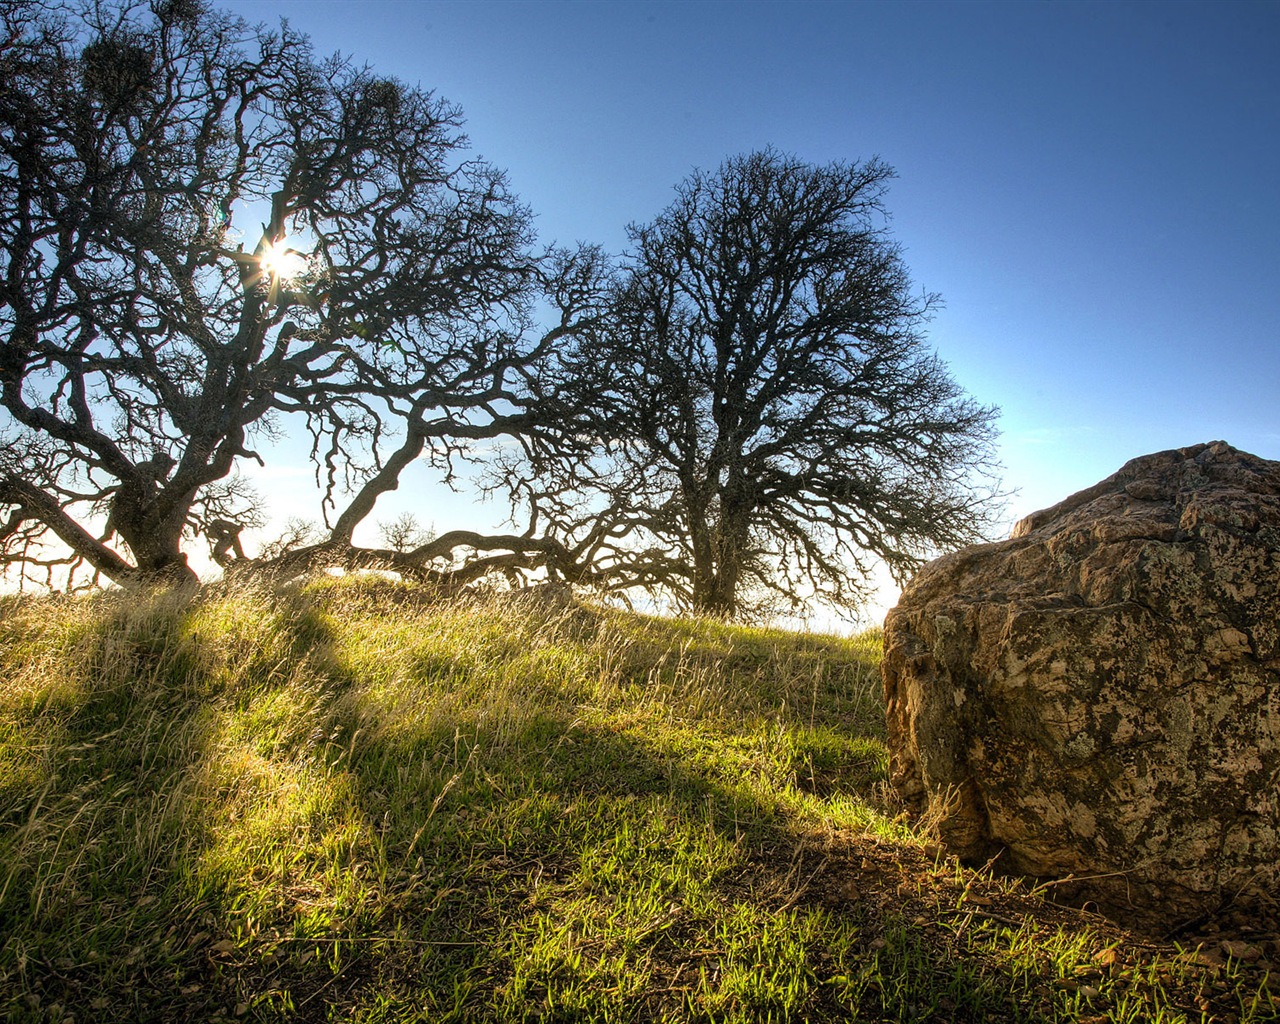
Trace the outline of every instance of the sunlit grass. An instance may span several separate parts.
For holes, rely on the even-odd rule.
[[[0,629],[0,1009],[9,1020],[719,1021],[930,1020],[1243,1022],[1275,1019],[1270,985],[1256,967],[1207,965],[1171,946],[1135,948],[1118,930],[1049,905],[1025,887],[944,862],[887,798],[876,634],[847,639],[635,616],[536,598],[442,597],[387,581],[323,580],[300,587],[64,600],[3,599]]]

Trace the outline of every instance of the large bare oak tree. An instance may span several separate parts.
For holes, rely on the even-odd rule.
[[[853,608],[863,599],[877,558],[902,578],[935,551],[981,538],[992,511],[993,410],[972,401],[926,344],[923,332],[937,299],[913,289],[900,250],[886,232],[884,196],[892,171],[880,161],[815,166],[769,150],[729,160],[713,173],[695,173],[677,188],[675,201],[651,223],[630,228],[631,250],[619,272],[611,320],[578,342],[539,383],[543,400],[572,426],[572,444],[542,451],[537,472],[517,481],[550,533],[589,558],[615,588],[640,586],[698,611],[728,616],[778,596],[792,604],[814,598]]]
[[[434,458],[444,471],[474,441],[533,429],[512,385],[573,327],[590,300],[577,285],[594,254],[533,257],[528,217],[499,172],[466,153],[459,110],[428,92],[388,80],[338,57],[320,60],[302,35],[255,28],[194,0],[44,3],[11,0],[0,15],[0,558],[9,564],[83,569],[118,582],[191,578],[186,551],[200,533],[223,564],[245,560],[239,532],[261,514],[235,468],[284,429],[306,435],[324,493],[325,533],[311,546],[283,553],[290,565],[323,558],[458,570],[457,551],[472,553],[470,576],[496,564],[534,564],[546,548],[530,538],[450,533],[412,550],[361,551],[352,534],[413,459]],[[560,320],[532,333],[529,310],[541,294],[551,298]]]

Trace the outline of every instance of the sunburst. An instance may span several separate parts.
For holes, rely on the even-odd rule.
[[[290,247],[288,239],[282,236],[267,245],[259,257],[259,261],[264,275],[270,279],[273,284],[283,280],[290,280],[301,276],[307,272],[308,264],[304,254]]]

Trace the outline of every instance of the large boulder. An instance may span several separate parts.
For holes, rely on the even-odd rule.
[[[892,782],[907,806],[931,816],[947,846],[967,860],[997,859],[1005,870],[1046,879],[1074,876],[1075,894],[1131,921],[1177,925],[1233,903],[1263,909],[1280,890],[1280,465],[1216,442],[1136,458],[1104,481],[1018,523],[1009,540],[961,550],[932,562],[912,581],[886,620],[883,668]]]

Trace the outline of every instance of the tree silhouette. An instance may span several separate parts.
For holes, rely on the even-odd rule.
[[[0,12],[0,443],[0,556],[7,564],[88,571],[118,581],[191,578],[185,549],[203,532],[216,558],[228,566],[245,561],[239,533],[262,518],[236,467],[279,433],[304,429],[324,493],[325,532],[308,544],[274,549],[292,567],[316,560],[393,561],[406,568],[461,568],[447,541],[426,550],[361,551],[352,534],[414,459],[429,458],[446,474],[475,441],[533,429],[512,384],[575,327],[581,295],[572,284],[593,253],[534,256],[527,214],[496,169],[467,154],[458,108],[337,56],[321,60],[294,31],[255,29],[196,0],[51,3],[17,1]],[[531,557],[524,539],[465,537],[469,549],[522,563]],[[533,332],[530,308],[540,296],[552,301],[559,317],[551,331]]]
[[[980,539],[992,507],[990,479],[994,413],[969,399],[924,342],[923,330],[937,299],[913,290],[899,250],[885,232],[883,199],[892,171],[879,161],[814,166],[769,150],[729,160],[713,173],[695,173],[677,188],[675,201],[651,223],[630,227],[631,250],[618,277],[610,322],[578,340],[538,382],[543,403],[557,411],[573,443],[540,450],[536,472],[514,481],[553,535],[585,554],[614,587],[643,587],[703,613],[738,614],[771,595],[794,603],[816,596],[849,608],[860,603],[876,557],[901,578],[937,549]]]

